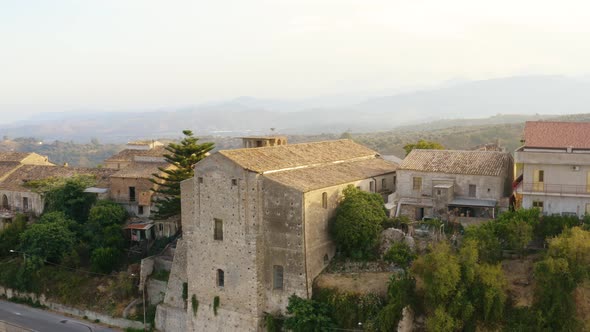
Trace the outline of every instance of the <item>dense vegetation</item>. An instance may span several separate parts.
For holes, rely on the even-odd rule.
[[[503,212],[495,221],[467,228],[461,240],[455,245],[445,240],[434,244],[417,256],[403,243],[394,244],[384,255],[384,260],[398,262],[397,266],[405,267],[403,272],[392,274],[386,298],[370,294],[359,294],[340,291],[336,289],[314,289],[314,299],[306,300],[295,296],[291,297],[284,326],[293,331],[327,331],[335,329],[356,330],[362,323],[362,329],[368,331],[391,331],[396,329],[405,308],[411,308],[416,314],[425,318],[423,328],[429,331],[475,331],[492,330],[515,331],[571,331],[586,330],[589,326],[577,317],[574,292],[590,281],[590,242],[589,219],[582,221],[576,218],[555,216],[541,216],[536,209]],[[517,253],[521,258],[530,254],[529,243],[548,243],[548,250],[537,249],[534,271],[534,300],[531,306],[515,307],[508,291],[508,283],[501,263],[506,252]],[[401,225],[399,220],[390,220],[385,223]]]
[[[334,219],[331,225],[332,234],[338,248],[344,256],[356,258],[366,258],[374,256],[374,252],[379,240],[379,235],[382,229],[381,225],[386,218],[382,197],[379,194],[362,191],[351,185],[343,190],[344,198],[337,208]]]
[[[46,198],[45,212],[36,223],[28,225],[20,215],[0,233],[2,241],[0,258],[9,256],[12,250],[23,256],[17,269],[3,269],[7,273],[0,273],[0,284],[21,290],[40,291],[39,286],[43,284],[46,276],[40,273],[47,265],[61,266],[65,268],[80,270],[86,269],[94,272],[109,273],[117,268],[121,261],[126,243],[121,225],[127,219],[127,212],[119,205],[109,201],[96,201],[93,194],[84,193],[84,188],[92,182],[88,177],[75,177],[58,181],[51,179],[36,182],[31,184],[35,189],[41,191]]]

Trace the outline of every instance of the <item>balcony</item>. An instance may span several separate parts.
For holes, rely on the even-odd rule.
[[[590,196],[590,185],[572,185],[558,184],[536,183],[521,183],[516,189],[516,193],[530,193],[535,194],[535,193],[552,195],[575,196],[579,195],[582,196]]]

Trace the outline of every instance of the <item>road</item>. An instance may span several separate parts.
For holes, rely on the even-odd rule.
[[[0,300],[0,320],[40,332],[113,332],[118,331],[93,324],[82,320],[74,319],[51,312],[29,307],[24,305],[14,303]]]

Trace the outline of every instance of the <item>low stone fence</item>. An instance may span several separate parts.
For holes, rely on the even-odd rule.
[[[0,285],[0,295],[9,299],[13,298],[30,299],[34,302],[38,302],[42,305],[53,311],[74,316],[92,321],[99,321],[104,324],[121,328],[143,329],[143,323],[141,322],[129,320],[122,318],[117,318],[104,314],[88,310],[84,310],[66,306],[61,304],[49,301],[44,294],[37,295],[33,293],[21,292],[9,288],[1,287]],[[9,330],[11,329],[3,330],[0,326],[0,332],[28,331],[30,330]]]

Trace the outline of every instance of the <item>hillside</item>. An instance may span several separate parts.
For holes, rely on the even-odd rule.
[[[589,111],[590,99],[590,82],[582,80],[559,76],[526,76],[466,82],[448,86],[367,99],[362,102],[346,96],[339,97],[340,103],[332,101],[328,103],[320,99],[301,101],[266,100],[248,97],[181,108],[168,108],[131,112],[104,112],[81,110],[75,112],[43,114],[26,121],[0,126],[0,135],[14,137],[33,136],[46,140],[86,142],[95,137],[106,143],[124,143],[130,140],[164,137],[177,137],[180,131],[190,127],[197,135],[238,136],[257,134],[267,134],[270,128],[276,128],[279,133],[290,135],[315,135],[323,133],[337,134],[349,130],[356,132],[385,131],[410,127],[425,127],[420,124],[431,120],[429,130],[453,126],[514,123],[533,118],[550,118],[546,114],[583,113]],[[467,118],[472,120],[453,120]]]

